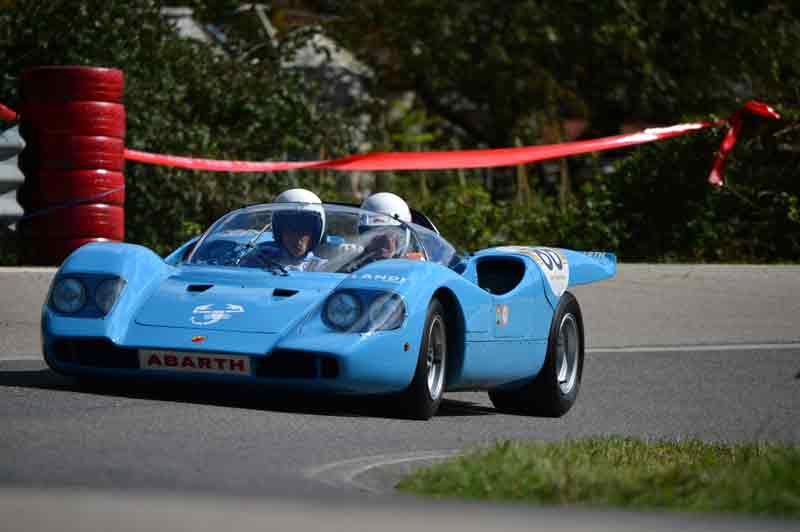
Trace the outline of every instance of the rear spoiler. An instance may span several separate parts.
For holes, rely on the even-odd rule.
[[[560,250],[566,255],[569,266],[569,286],[581,285],[599,281],[611,278],[616,274],[616,268],[617,262],[616,255],[612,253],[595,251],[582,251]]]

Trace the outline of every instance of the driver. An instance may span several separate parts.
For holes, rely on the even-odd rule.
[[[242,266],[259,266],[271,260],[277,262],[289,270],[302,271],[317,271],[328,261],[314,255],[313,251],[320,243],[324,237],[326,221],[325,214],[320,198],[311,191],[304,189],[290,189],[278,195],[272,203],[294,203],[295,207],[279,208],[272,212],[272,229],[274,241],[259,246],[256,250],[242,258]]]

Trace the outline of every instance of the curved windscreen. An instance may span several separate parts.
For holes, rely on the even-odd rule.
[[[414,260],[431,260],[447,265],[454,255],[454,249],[437,234],[413,224],[406,224],[385,216],[351,207],[328,205],[296,204],[267,204],[240,209],[221,218],[204,234],[187,259],[189,264],[258,268],[279,272],[296,271],[348,273],[374,261],[391,258],[404,258]]]

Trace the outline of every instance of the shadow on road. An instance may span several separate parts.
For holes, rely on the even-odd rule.
[[[404,414],[390,398],[374,396],[355,397],[315,394],[299,394],[295,392],[278,391],[254,384],[208,383],[197,383],[181,381],[133,379],[77,379],[60,375],[49,369],[24,369],[14,370],[0,369],[0,387],[17,387],[68,392],[86,393],[103,396],[219,406],[245,409],[328,416],[355,417],[405,418]],[[497,413],[494,409],[466,401],[444,399],[436,417],[447,417],[492,415]]]

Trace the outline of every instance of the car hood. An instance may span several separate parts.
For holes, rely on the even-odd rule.
[[[151,296],[142,305],[136,315],[135,321],[141,325],[186,328],[254,333],[279,333],[303,317],[325,298],[346,276],[338,274],[294,272],[286,277],[258,270],[186,267],[176,274],[165,279]]]

